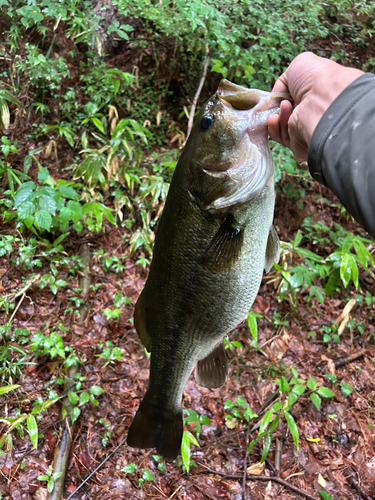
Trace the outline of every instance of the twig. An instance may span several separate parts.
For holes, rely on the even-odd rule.
[[[56,479],[52,492],[47,495],[47,500],[61,500],[63,494],[65,478],[73,439],[75,425],[70,419],[71,409],[68,396],[65,396],[62,407],[66,409],[67,415],[64,420],[64,426],[61,432],[59,440],[56,446],[54,457],[54,472],[61,472],[60,476]],[[90,265],[91,255],[87,244],[83,244],[81,251],[82,260],[84,267],[84,271],[83,275],[80,279],[80,285],[83,291],[83,294],[87,294],[89,290],[91,281],[90,272]],[[78,372],[78,365],[74,364],[68,369],[67,378],[64,389],[67,395],[74,386],[74,379]],[[79,317],[77,323],[83,323],[89,309],[88,305],[86,302],[81,308]]]
[[[202,90],[205,79],[206,79],[208,67],[210,59],[209,47],[207,43],[205,46],[205,54],[206,52],[203,68],[202,75],[195,95],[192,104],[190,111],[189,119],[188,124],[186,136],[186,142],[193,126],[195,110],[197,105],[200,94]]]
[[[247,472],[248,454],[248,444],[249,440],[250,430],[249,426],[247,426],[246,445],[245,455],[244,460],[244,464],[243,483],[243,488],[242,494],[243,500],[251,500],[250,496],[247,494],[246,487],[246,476]]]
[[[334,362],[335,369],[342,366],[353,361],[366,354],[367,350],[365,349],[361,349],[361,350],[348,356],[349,357],[342,358]]]
[[[182,485],[181,483],[178,487],[173,493],[170,497],[171,500],[176,494],[176,492],[177,494],[180,489],[181,489]]]
[[[373,500],[373,497],[370,497],[367,492],[363,489],[359,482],[357,478],[357,475],[355,471],[352,467],[348,467],[348,468],[344,470],[344,475],[347,481],[350,486],[357,490],[362,499],[363,500]]]
[[[280,471],[281,465],[281,460],[283,444],[283,441],[281,437],[277,437],[276,440],[275,460],[275,469],[278,471]]]
[[[127,438],[124,438],[121,442],[97,467],[77,488],[66,500],[70,500],[90,479],[97,472],[117,451],[125,442]]]
[[[12,322],[13,319],[20,306],[26,295],[26,293],[23,293],[20,300],[17,305],[13,312],[11,317],[9,321]]]
[[[26,293],[27,290],[35,283],[41,278],[40,274],[38,274],[32,278],[25,286],[25,287],[14,294],[9,300],[9,302],[13,302],[16,298]]]
[[[313,497],[303,490],[284,480],[280,478],[272,476],[262,476],[246,474],[247,480],[254,481],[272,481],[282,485],[287,488],[303,496],[309,500],[317,500],[317,497]],[[228,479],[238,479],[239,481],[243,477],[239,475],[230,475],[223,473],[219,471],[213,470],[201,463],[197,462],[197,464],[204,468],[210,473],[219,475]]]

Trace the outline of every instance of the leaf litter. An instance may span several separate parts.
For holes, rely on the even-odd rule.
[[[324,384],[334,390],[335,398],[323,400],[319,411],[304,393],[290,410],[300,433],[300,448],[296,449],[285,422],[280,422],[276,435],[282,440],[281,469],[277,476],[317,499],[317,490],[324,490],[336,499],[375,498],[374,446],[375,350],[370,337],[375,332],[374,323],[365,322],[369,309],[363,302],[353,307],[356,290],[349,291],[349,301],[346,295],[329,297],[321,304],[314,298],[308,303],[305,295],[297,294],[294,310],[286,301],[278,302],[273,283],[265,277],[253,310],[263,316],[258,322],[258,344],[264,348],[262,352],[251,347],[251,337],[246,325],[240,325],[234,335],[242,347],[227,350],[230,361],[230,375],[225,386],[214,391],[197,386],[192,375],[185,389],[184,406],[208,417],[212,423],[202,426],[198,441],[200,446],[192,448],[190,475],[184,474],[179,463],[167,463],[161,472],[153,450],[135,450],[123,445],[77,494],[77,498],[135,498],[150,499],[173,498],[182,500],[207,499],[243,499],[243,479],[244,460],[249,438],[246,425],[239,419],[232,425],[226,425],[224,404],[241,396],[256,414],[276,388],[272,377],[286,367],[295,366],[301,379],[314,378],[318,385]],[[91,307],[83,325],[78,326],[73,315],[65,314],[71,289],[60,289],[56,296],[46,289],[30,288],[14,316],[15,327],[28,329],[32,334],[39,329],[50,330],[63,319],[66,332],[61,335],[65,345],[70,345],[85,361],[79,371],[85,378],[82,388],[98,385],[106,391],[98,397],[99,406],[83,405],[78,421],[65,483],[66,497],[123,441],[139,403],[147,387],[149,362],[132,326],[133,307],[146,279],[146,272],[135,264],[135,258],[124,260],[125,270],[118,274],[104,269],[101,259],[94,259],[91,271],[95,291],[88,298]],[[4,499],[35,499],[43,497],[43,487],[37,479],[51,466],[61,420],[59,402],[40,415],[39,432],[44,434],[36,451],[28,438],[22,439],[13,432],[13,451],[0,456],[0,489]],[[62,395],[53,383],[63,372],[58,361],[32,357],[16,394],[12,391],[3,396],[2,414],[12,416],[20,405],[23,412],[28,412],[38,398],[46,399],[48,388],[53,387]],[[251,499],[278,498],[285,499],[300,498],[300,494],[272,481],[246,481],[246,489]],[[366,331],[360,336],[343,327],[339,343],[323,343],[318,329],[332,321],[341,322],[349,314],[366,324]],[[278,473],[274,467],[276,444],[273,438],[263,472],[258,466],[262,451],[262,441],[253,447],[247,462],[247,473],[272,478]],[[126,253],[120,229],[106,231],[90,245],[93,252],[100,247],[109,254],[121,257]],[[316,184],[310,181],[306,201],[323,220],[334,216],[331,209],[316,200]],[[113,297],[120,292],[131,301],[116,320],[108,320],[102,312],[107,308],[113,309]],[[27,274],[13,268],[1,281],[4,291],[20,287]],[[286,225],[280,199],[274,217],[283,240],[294,238],[295,230]],[[120,350],[121,357],[109,363],[99,355],[98,343],[110,342]],[[289,320],[279,327],[271,321],[276,314]],[[341,365],[337,363],[362,350],[361,357]],[[334,374],[341,386],[327,383],[326,373]],[[141,481],[143,470],[149,471],[154,479]],[[366,281],[365,288],[375,295],[373,283]],[[134,472],[124,472],[130,464],[135,464]],[[7,269],[5,259],[0,260],[0,269]],[[345,384],[353,389],[345,395]],[[188,429],[194,433],[195,425],[189,424]],[[257,429],[249,437],[256,437]]]

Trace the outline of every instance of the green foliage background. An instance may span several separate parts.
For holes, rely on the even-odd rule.
[[[371,72],[375,67],[371,44],[375,31],[375,2],[342,0],[327,1],[291,0],[270,3],[259,0],[113,0],[110,6],[85,0],[0,0],[0,223],[12,231],[0,236],[0,257],[55,295],[83,268],[80,257],[68,253],[69,240],[107,231],[115,225],[121,227],[128,254],[123,259],[98,249],[96,255],[105,272],[123,273],[126,259],[134,256],[135,264],[146,269],[151,255],[153,238],[176,162],[180,153],[176,146],[184,144],[189,106],[197,88],[205,58],[209,55],[210,65],[200,101],[208,99],[223,76],[239,84],[268,90],[298,52],[309,50]],[[375,298],[361,290],[360,272],[373,275],[372,242],[358,229],[354,235],[336,222],[331,228],[306,216],[296,236],[283,244],[283,259],[274,271],[278,300],[287,302],[293,312],[297,297],[302,295],[311,307],[324,303],[328,295],[345,296],[350,289],[358,292],[356,300],[372,308]],[[64,325],[34,334],[29,352],[25,351],[29,332],[14,328],[12,314],[19,289],[0,297],[0,307],[7,320],[0,328],[0,378],[6,385],[0,394],[15,390],[31,354],[59,359],[63,370],[81,362],[79,355],[63,343]],[[280,418],[285,418],[296,447],[299,443],[298,430],[289,409],[306,390],[315,408],[320,409],[321,399],[333,397],[334,393],[311,379],[306,383],[293,369],[289,380],[281,374],[273,375],[282,399],[264,415],[258,437],[249,445],[249,451],[259,440],[264,440],[263,462]],[[290,151],[274,144],[273,149],[279,193],[302,210],[307,176],[297,166]],[[39,400],[30,414],[22,413],[5,420],[9,427],[0,442],[0,447],[12,448],[12,431],[23,437],[26,429],[35,448],[39,444],[36,417],[59,399],[53,392],[44,402]],[[241,396],[234,402],[226,401],[226,422],[233,426],[256,417]],[[102,390],[94,385],[78,397],[73,390],[68,394],[77,420],[82,404],[99,404],[95,398]],[[120,349],[109,342],[97,346],[107,365],[121,359]],[[181,465],[189,472],[191,446],[199,443],[188,430],[184,435]],[[129,300],[120,293],[114,297],[114,308],[103,311],[108,320],[115,321]],[[330,324],[320,331],[324,343],[340,342],[336,325]],[[185,424],[194,424],[197,437],[206,420],[192,411],[185,417]],[[253,347],[257,349],[257,314],[250,313],[248,321]],[[76,314],[83,300],[77,289],[66,312]],[[51,469],[38,478],[52,488],[56,476]],[[227,349],[241,348],[240,342],[225,340]],[[145,468],[138,482],[154,480]],[[276,327],[286,323],[276,313],[272,321]],[[77,377],[75,390],[80,390],[83,380]],[[129,474],[135,472],[135,464],[128,464]],[[105,440],[111,437],[104,421]],[[364,327],[353,322],[360,335]],[[347,396],[352,387],[341,387]],[[22,347],[10,347],[16,339]],[[158,456],[159,471],[165,466]],[[342,219],[350,219],[343,210]]]

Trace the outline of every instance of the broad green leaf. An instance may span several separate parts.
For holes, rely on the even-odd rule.
[[[82,207],[78,202],[70,200],[67,204],[67,208],[72,212],[72,216],[73,222],[78,223],[82,218]]]
[[[90,388],[90,393],[94,395],[99,395],[105,392],[105,390],[98,386],[95,386],[95,385]]]
[[[326,387],[322,386],[317,391],[317,393],[321,395],[323,397],[327,398],[331,398],[335,396],[335,393],[330,389]]]
[[[275,412],[279,411],[280,409],[281,411],[282,406],[283,406],[281,402],[279,401],[277,401],[277,403],[276,401],[272,407],[272,410]]]
[[[73,391],[69,391],[68,394],[68,398],[72,405],[77,405],[79,401],[79,396],[75,393]]]
[[[55,199],[49,196],[44,195],[39,198],[39,209],[44,210],[52,215],[56,215],[56,209],[57,207]]]
[[[79,418],[81,411],[79,407],[78,406],[74,406],[72,409],[70,416],[72,423],[73,423]]]
[[[52,219],[51,214],[44,210],[38,210],[35,215],[35,221],[37,225],[38,225],[40,229],[44,229],[48,231],[50,228],[52,223]]]
[[[38,429],[36,420],[34,416],[34,415],[29,414],[27,418],[27,427],[30,437],[32,443],[35,449],[37,449],[38,437]]]
[[[17,215],[20,219],[24,219],[28,217],[33,215],[35,211],[35,204],[30,201],[24,201],[19,207],[17,211]]]
[[[81,393],[79,399],[80,405],[83,405],[90,401],[89,393],[85,391]]]
[[[137,467],[136,464],[132,463],[131,463],[127,465],[120,471],[130,474],[133,474],[135,471]]]
[[[314,391],[312,394],[311,392],[310,398],[315,407],[319,410],[321,405],[321,399]]]
[[[143,473],[142,478],[147,481],[154,481],[154,478],[151,472],[147,469],[141,469],[142,473]]]
[[[32,201],[34,196],[35,184],[34,182],[30,181],[27,182],[22,184],[17,190],[14,201],[14,207],[17,209],[20,205],[26,201]]]
[[[281,393],[284,394],[290,390],[290,387],[288,381],[285,376],[283,376],[279,379],[280,380],[275,382],[278,383],[280,390]]]
[[[335,269],[331,274],[325,287],[325,294],[328,296],[332,294],[338,287],[340,283],[340,271],[339,269]]]
[[[60,279],[56,281],[56,286],[67,286],[70,284],[64,280]]]
[[[332,496],[327,492],[323,490],[317,490],[323,500],[334,500]]]
[[[39,166],[38,179],[39,181],[44,182],[48,181],[50,179],[50,175],[48,169],[41,166]]]
[[[341,382],[340,385],[342,393],[345,396],[343,397],[348,397],[353,391],[353,387],[345,382]]]
[[[309,380],[307,382],[307,386],[310,390],[314,391],[316,389],[317,385],[316,381],[310,376]]]
[[[210,418],[205,415],[200,415],[199,419],[201,424],[204,425],[210,425],[211,423],[211,422]]]
[[[47,483],[47,489],[48,493],[52,493],[52,492],[54,488],[54,482],[53,478],[50,478]]]
[[[306,390],[306,386],[299,384],[293,385],[292,392],[299,396],[300,395],[302,395],[305,391]]]
[[[292,405],[297,401],[298,397],[294,392],[290,392],[288,395],[288,405],[287,409],[289,410]]]
[[[297,426],[291,414],[287,412],[285,412],[285,417],[294,442],[297,449],[299,449],[299,434]]]
[[[80,197],[76,191],[71,186],[61,185],[57,187],[60,193],[64,198],[68,198],[76,200],[79,200]]]

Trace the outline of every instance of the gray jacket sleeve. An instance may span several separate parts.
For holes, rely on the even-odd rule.
[[[312,177],[327,187],[333,192],[348,211],[371,235],[375,238],[375,75],[369,74],[364,74],[353,82],[337,97],[324,114],[317,126],[313,134],[308,153],[308,164]]]

